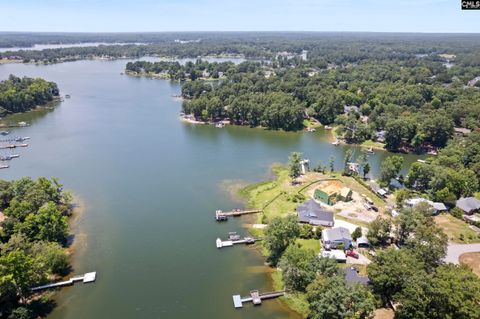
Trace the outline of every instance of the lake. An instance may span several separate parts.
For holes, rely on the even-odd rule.
[[[146,44],[144,43],[117,43],[95,42],[86,42],[88,43],[57,44],[35,44],[30,47],[8,47],[0,48],[0,53],[10,51],[10,52],[25,51],[39,50],[50,49],[69,48],[76,47],[94,47],[102,45],[128,45],[132,44],[139,45]]]
[[[0,179],[15,179],[24,176],[57,176],[65,186],[76,194],[82,211],[75,217],[76,251],[73,259],[74,275],[97,270],[97,282],[89,285],[78,284],[61,290],[57,295],[58,306],[48,318],[54,319],[87,318],[170,318],[174,319],[297,318],[277,300],[266,301],[261,307],[248,306],[241,310],[233,310],[232,294],[246,295],[252,289],[267,291],[272,288],[261,256],[254,248],[241,246],[219,250],[215,249],[215,238],[225,236],[230,231],[246,232],[242,227],[245,219],[233,219],[221,224],[214,222],[214,210],[231,209],[241,205],[230,193],[239,185],[262,180],[270,176],[269,169],[273,162],[286,162],[290,151],[300,151],[314,164],[319,160],[328,165],[329,156],[335,156],[337,168],[341,167],[347,146],[333,146],[328,141],[328,133],[282,132],[236,127],[216,128],[212,126],[187,124],[178,120],[182,104],[171,96],[180,93],[180,84],[167,81],[121,75],[127,60],[113,61],[81,61],[51,65],[15,64],[0,65],[0,80],[10,75],[40,77],[57,82],[62,93],[72,95],[53,111],[33,112],[14,116],[16,121],[24,120],[32,123],[31,127],[12,129],[12,136],[31,136],[30,147],[15,151],[22,155],[10,163],[12,167],[0,171]],[[378,152],[369,158],[373,174],[378,173],[378,165],[387,152]],[[406,165],[417,158],[408,155]]]

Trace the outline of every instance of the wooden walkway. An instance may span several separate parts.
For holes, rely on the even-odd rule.
[[[87,283],[94,282],[96,279],[96,272],[90,272],[80,276],[72,277],[72,278],[66,281],[48,284],[36,287],[31,288],[31,291],[37,291],[54,288],[73,285],[74,283],[79,281],[83,281],[83,283]]]
[[[223,241],[219,238],[217,238],[216,243],[216,247],[220,249],[220,248],[224,247],[228,247],[232,246],[236,244],[247,244],[245,245],[253,244],[257,241],[261,241],[262,239],[263,238],[244,237],[243,239],[237,240],[229,240]]]
[[[221,221],[228,220],[228,217],[236,217],[249,214],[253,214],[262,212],[262,210],[261,209],[247,210],[241,210],[237,209],[237,210],[228,211],[224,212],[218,209],[215,213],[215,218],[217,221]]]
[[[243,303],[250,302],[251,302],[255,305],[260,305],[262,302],[262,300],[271,299],[283,296],[285,295],[285,291],[281,291],[262,293],[261,294],[256,290],[254,290],[250,292],[250,297],[245,297],[243,298],[239,295],[234,295],[232,296],[235,308],[241,308],[243,307]]]

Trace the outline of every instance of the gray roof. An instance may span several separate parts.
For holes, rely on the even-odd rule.
[[[457,207],[463,210],[464,212],[469,213],[476,210],[480,209],[480,200],[479,200],[474,197],[467,197],[465,198],[460,198],[456,203],[456,207]]]
[[[358,273],[357,269],[353,267],[348,267],[344,269],[345,275],[345,280],[346,280],[348,284],[353,284],[358,283],[367,284],[369,283],[369,279],[368,276],[359,276]]]
[[[326,229],[324,230],[325,234],[328,238],[329,241],[338,241],[347,240],[352,241],[352,238],[350,233],[348,229],[343,227],[336,227],[338,228]]]
[[[329,212],[322,208],[320,204],[318,204],[314,199],[310,199],[297,207],[297,211],[298,217],[300,222],[311,223],[315,224],[315,221],[334,222],[333,213]]]

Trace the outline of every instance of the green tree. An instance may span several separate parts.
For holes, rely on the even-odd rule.
[[[301,164],[300,166],[301,158],[301,153],[296,152],[292,152],[289,158],[289,176],[294,180],[300,176],[301,174]]]
[[[428,310],[429,318],[447,319],[454,318],[475,319],[480,317],[480,279],[466,266],[456,266],[452,264],[447,264],[438,267],[435,272],[429,293],[431,297],[431,302]]]
[[[334,172],[334,168],[335,158],[334,156],[330,156],[329,160],[329,164],[330,172],[332,173]]]
[[[355,242],[358,238],[362,237],[362,231],[361,227],[357,227],[352,234],[352,238]]]
[[[370,171],[370,165],[367,161],[367,164],[366,162],[363,168],[363,178],[366,179],[366,177]]]
[[[279,267],[282,271],[282,277],[286,288],[291,290],[300,291],[305,291],[306,287],[315,279],[317,272],[319,268],[317,255],[311,250],[303,249],[297,245],[292,244],[287,247],[280,260]]]
[[[54,241],[60,243],[64,243],[68,232],[68,228],[67,217],[62,215],[54,203],[50,202],[40,208],[36,214],[29,214],[23,223],[19,224],[17,228],[17,232],[22,232],[31,240],[36,241],[34,240]]]
[[[353,151],[352,149],[348,149],[345,154],[344,161],[344,173],[345,175],[349,175],[350,172],[348,163],[352,162],[353,155]]]
[[[402,166],[403,162],[403,157],[395,155],[386,158],[382,163],[380,169],[380,183],[384,186],[388,186],[390,183],[391,179],[396,178]]]
[[[388,242],[390,238],[391,226],[391,222],[387,219],[381,218],[379,215],[374,221],[369,224],[368,232],[366,236],[372,246],[385,246]]]
[[[379,295],[385,304],[392,302],[396,302],[399,294],[409,285],[412,279],[418,276],[422,278],[426,276],[424,269],[424,265],[408,250],[398,250],[390,248],[379,253],[375,258],[371,264],[369,264],[367,269],[370,281],[373,291]]]
[[[314,319],[321,319],[325,318],[334,319],[364,319],[371,318],[375,309],[375,304],[374,297],[366,287],[360,284],[348,286],[342,276],[325,277],[320,276],[307,287],[307,300],[309,304],[309,318]]]
[[[270,222],[265,230],[265,236],[264,243],[269,252],[268,260],[271,264],[275,266],[278,262],[286,248],[300,235],[300,228],[296,216],[292,215],[284,218],[276,217]]]

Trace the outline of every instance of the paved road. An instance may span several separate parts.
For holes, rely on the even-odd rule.
[[[447,254],[444,260],[447,262],[453,263],[455,264],[459,264],[459,258],[462,254],[470,252],[480,252],[480,244],[449,244],[447,251]]]

